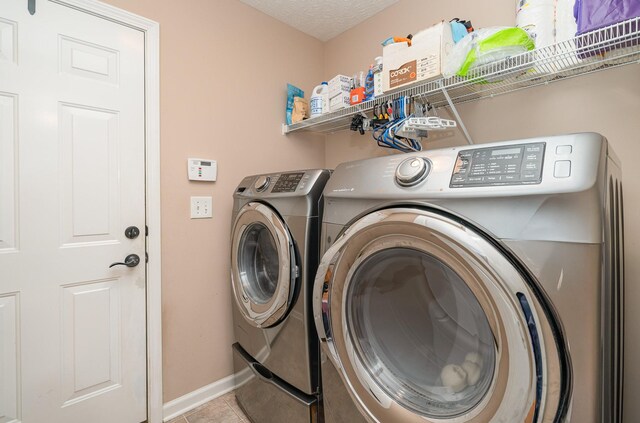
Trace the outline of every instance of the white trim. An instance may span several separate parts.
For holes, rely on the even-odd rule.
[[[234,390],[249,381],[253,376],[251,369],[248,366],[239,372],[226,377],[166,403],[163,407],[163,413],[165,422],[184,414],[207,402]]]
[[[147,266],[147,394],[148,423],[161,423],[163,410],[162,385],[162,340],[161,311],[161,230],[160,175],[160,79],[159,37],[160,33],[158,23],[96,0],[50,0],[50,1],[80,10],[139,30],[145,33],[145,81],[146,157],[146,215],[149,234],[147,241],[147,251],[150,257]]]
[[[205,386],[166,403],[163,408],[165,422],[188,412],[201,405],[210,401],[235,389],[235,375],[232,374],[211,384]]]

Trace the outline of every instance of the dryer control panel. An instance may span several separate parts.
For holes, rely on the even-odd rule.
[[[502,147],[493,147],[472,149],[459,151],[457,157],[450,183],[451,188],[505,185],[539,184],[542,180],[542,169],[546,143],[545,142],[516,145],[510,145]]]
[[[304,172],[297,172],[295,173],[282,173],[278,178],[271,192],[276,193],[295,192],[298,186],[304,175]]]

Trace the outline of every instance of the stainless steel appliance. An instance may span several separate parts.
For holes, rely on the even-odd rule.
[[[622,192],[620,164],[605,138],[597,134],[585,133],[452,148],[346,163],[337,167],[325,190],[322,257],[314,288],[314,316],[326,359],[322,368],[327,423],[355,421],[341,410],[359,411],[368,421],[386,423],[434,422],[443,423],[531,422],[620,423],[622,414],[623,342],[623,293]],[[348,392],[352,403],[344,405],[344,397],[327,392]]]
[[[322,191],[330,175],[328,170],[306,170],[245,177],[235,191],[232,230],[231,267],[235,342],[233,346],[238,402],[253,423],[290,422],[316,422],[319,418],[319,344],[313,321],[311,302],[312,285],[319,259],[319,235],[322,207]]]

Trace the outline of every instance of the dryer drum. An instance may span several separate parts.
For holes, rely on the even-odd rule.
[[[553,421],[561,403],[561,367],[563,358],[557,350],[552,326],[540,301],[518,270],[499,249],[474,230],[443,214],[423,209],[398,207],[373,212],[352,223],[324,255],[317,274],[314,296],[314,314],[320,338],[326,340],[328,353],[361,411],[375,421],[482,423],[490,421],[509,421],[518,422]]]

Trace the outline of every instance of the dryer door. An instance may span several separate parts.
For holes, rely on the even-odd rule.
[[[512,262],[478,232],[440,213],[410,208],[396,208],[371,213],[350,226],[325,255],[319,268],[314,291],[314,315],[321,340],[359,408],[373,422],[483,422],[553,422],[558,414],[566,381],[562,381],[561,357],[556,346],[553,330],[539,301]]]
[[[299,271],[297,266],[294,245],[288,229],[280,217],[268,205],[253,202],[244,206],[239,212],[234,224],[232,233],[231,270],[233,293],[242,314],[249,323],[260,328],[270,327],[281,321],[289,310],[294,294]]]

